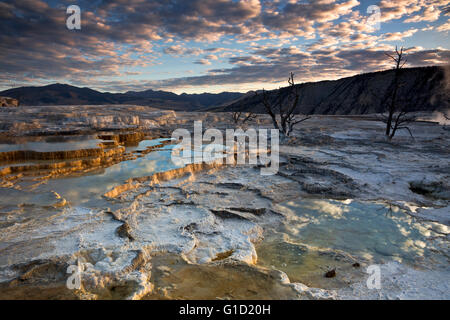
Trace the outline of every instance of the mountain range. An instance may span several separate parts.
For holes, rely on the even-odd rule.
[[[217,94],[206,93],[200,94],[188,94],[184,93],[179,95],[171,92],[161,91],[147,90],[139,92],[131,91],[124,93],[117,93],[101,92],[88,88],[81,88],[65,84],[58,83],[45,86],[37,87],[21,87],[7,90],[0,92],[0,96],[10,97],[20,100],[20,105],[29,106],[54,105],[82,105],[125,104],[151,106],[156,108],[189,111],[194,111],[231,102],[243,96],[243,93],[229,92],[225,92]]]
[[[65,84],[54,84],[40,87],[21,87],[7,90],[0,92],[0,96],[11,97],[19,100],[21,105],[78,105],[125,104],[149,106],[164,109],[171,109],[179,111],[251,111],[257,113],[265,113],[262,101],[263,96],[261,91],[244,93],[234,92],[191,94],[184,93],[179,95],[171,92],[148,90],[138,92],[130,91],[123,93],[100,92],[89,88],[81,88]],[[300,97],[297,112],[308,114],[366,114],[383,112],[392,90],[393,70],[362,74],[337,80],[304,83],[296,85]],[[400,75],[400,85],[398,93],[398,101],[410,111],[431,111],[448,109],[450,101],[450,66],[444,67],[433,66],[402,69]],[[290,88],[286,87],[266,92],[270,102],[274,103],[279,94],[285,102],[289,95]]]

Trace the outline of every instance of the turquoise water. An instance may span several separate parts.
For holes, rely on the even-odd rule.
[[[161,139],[145,140],[141,141],[137,146],[126,147],[126,153],[135,153],[138,158],[131,160],[123,161],[106,168],[101,168],[79,175],[50,179],[43,184],[39,185],[36,189],[31,191],[32,194],[49,193],[55,191],[72,205],[95,206],[102,200],[102,195],[115,187],[124,183],[129,179],[140,177],[149,176],[159,172],[163,172],[182,167],[187,163],[191,163],[192,159],[183,159],[183,161],[172,161],[171,155],[176,146],[172,144],[166,144],[173,139],[167,138],[159,138]],[[92,147],[103,141],[94,139],[83,141],[79,136],[77,140],[66,139],[62,142],[60,137],[57,141],[45,141],[33,142],[22,144],[10,145],[18,150],[54,151],[59,150],[73,150],[83,148]],[[152,149],[157,146],[159,147],[146,154],[141,153],[148,149]],[[220,153],[213,154],[216,158],[224,155]],[[31,186],[36,183],[31,180],[27,184]],[[43,163],[47,163],[52,161],[39,161]],[[30,191],[25,187],[25,192]],[[191,156],[195,156],[194,151]]]
[[[109,167],[96,170],[82,176],[52,179],[39,189],[47,191],[55,190],[72,205],[83,205],[87,206],[91,203],[95,204],[97,200],[101,199],[102,195],[111,189],[126,182],[128,179],[152,175],[153,173],[168,171],[179,167],[171,161],[172,145],[166,145],[157,150],[153,151],[134,160],[123,161]],[[137,148],[145,149],[150,146],[159,145],[163,139],[143,141]]]
[[[324,280],[324,273],[328,270],[336,268],[347,273],[355,271],[351,264],[357,262],[363,264],[378,264],[394,260],[418,267],[429,265],[448,266],[448,260],[444,254],[449,250],[443,236],[433,231],[433,223],[420,222],[400,210],[391,210],[383,204],[368,202],[300,199],[276,205],[275,209],[287,217],[280,225],[266,230],[265,239],[257,248],[259,264],[266,267],[278,269],[287,273],[291,280],[324,287],[331,283],[338,287],[339,278],[331,280]]]
[[[280,209],[288,212],[288,221],[284,226],[284,230],[290,239],[296,242],[306,242],[313,246],[342,250],[369,260],[380,260],[387,259],[406,260],[413,263],[416,259],[425,258],[430,255],[430,251],[433,247],[432,237],[434,232],[425,224],[418,221],[400,210],[390,210],[383,204],[353,201],[343,202],[328,200],[301,200],[299,201],[292,201],[279,205]]]
[[[162,138],[160,139],[148,140],[144,140],[139,143],[138,146],[134,147],[127,147],[127,151],[129,152],[133,152],[137,151],[137,152],[141,151],[145,151],[146,149],[154,147],[161,144],[163,142],[167,142],[173,140],[169,138]]]

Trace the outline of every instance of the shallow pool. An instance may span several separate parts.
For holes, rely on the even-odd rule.
[[[352,264],[378,264],[393,260],[419,267],[430,264],[446,266],[448,261],[441,251],[448,250],[444,236],[434,230],[437,224],[420,222],[400,210],[390,208],[383,204],[366,202],[299,199],[276,205],[275,209],[287,217],[278,226],[267,229],[264,241],[257,248],[259,264],[266,267],[278,269],[287,273],[291,280],[322,287],[340,287],[347,280],[337,277],[331,280],[324,278],[325,272],[335,268],[351,276],[359,271]]]

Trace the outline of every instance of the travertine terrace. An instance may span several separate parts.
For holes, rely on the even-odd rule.
[[[142,106],[106,105],[102,106],[5,107],[0,110],[0,298],[154,299],[169,298],[204,299],[232,299],[449,298],[450,173],[450,129],[445,124],[431,121],[435,115],[422,114],[422,120],[411,125],[414,139],[406,132],[400,132],[391,143],[383,137],[383,125],[375,116],[316,116],[298,126],[292,137],[280,146],[280,169],[277,175],[263,177],[255,166],[230,166],[216,162],[178,167],[170,163],[171,133],[178,128],[192,129],[194,120],[202,120],[204,128],[234,128],[231,113],[188,113],[159,110]],[[366,287],[366,267],[372,264],[380,265],[383,273],[382,289],[374,291]],[[79,264],[83,269],[81,288],[72,290],[67,287],[67,267]],[[246,127],[271,128],[270,118],[260,115]],[[336,278],[325,278],[323,273],[336,268]]]

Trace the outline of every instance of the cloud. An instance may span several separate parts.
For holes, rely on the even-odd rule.
[[[382,15],[382,22],[386,22],[399,19],[404,17],[408,17],[403,21],[407,23],[425,21],[436,21],[439,17],[441,10],[445,10],[445,7],[450,4],[450,0],[398,0],[394,1],[386,0],[382,0],[379,4]]]
[[[188,48],[184,46],[178,45],[173,45],[175,46],[171,46],[164,48],[163,52],[166,54],[173,55],[199,55],[203,53],[203,50],[198,48]]]
[[[422,14],[416,15],[412,17],[405,20],[404,22],[407,23],[415,22],[428,21],[430,22],[438,20],[440,15],[440,10],[436,7],[432,5],[430,6],[425,8]]]
[[[151,0],[117,0],[77,1],[82,13],[82,30],[70,30],[66,28],[66,7],[73,1],[7,0],[0,2],[0,85],[5,86],[11,81],[34,84],[53,81],[62,81],[78,85],[82,84],[99,88],[124,88],[127,84],[134,87],[143,84],[163,88],[178,88],[182,86],[205,86],[211,84],[234,84],[256,82],[272,85],[280,83],[290,71],[295,70],[303,81],[341,77],[359,72],[379,70],[385,67],[382,51],[390,47],[385,44],[414,36],[418,30],[424,30],[423,26],[408,26],[408,30],[391,30],[387,33],[377,33],[368,22],[363,1],[351,0],[189,0]],[[393,1],[381,0],[379,4],[384,22],[396,20],[410,24],[429,22],[433,25],[427,27],[443,33],[449,30],[448,22],[437,25],[440,17],[448,13],[450,0],[403,0]],[[163,64],[165,55],[175,59],[186,56],[196,56],[189,68],[199,70],[194,65],[209,65],[210,69],[191,77],[175,78],[161,81],[123,80],[130,76],[144,77],[143,68]],[[445,50],[418,50],[411,56],[415,65],[444,62]],[[228,67],[219,69],[213,65],[228,62]]]
[[[218,60],[218,57],[215,55],[210,54],[210,55],[205,56],[205,59],[210,60]]]
[[[208,86],[242,84],[257,84],[257,89],[268,88],[273,88],[286,85],[285,81],[290,72],[295,73],[297,83],[303,82],[336,79],[357,74],[361,72],[372,72],[392,68],[392,64],[385,54],[393,50],[392,46],[387,47],[383,46],[379,48],[365,49],[344,48],[340,50],[322,50],[310,52],[296,52],[291,49],[287,50],[280,49],[276,51],[262,50],[257,51],[261,56],[257,56],[256,50],[251,56],[229,58],[234,67],[222,69],[212,69],[205,75],[135,83],[131,82],[123,83],[111,82],[106,85],[117,90],[132,87],[141,89],[150,87],[160,89],[168,89],[175,90],[179,88],[186,88],[200,86]],[[437,49],[427,50],[418,47],[406,48],[406,56],[408,60],[407,67],[430,65],[441,65],[449,62],[450,50]]]
[[[403,32],[399,32],[389,33],[383,34],[382,39],[385,41],[397,41],[402,40],[405,38],[407,38],[412,36],[419,30],[417,29],[411,29]]]
[[[204,65],[211,65],[211,62],[209,60],[205,59],[200,59],[194,62],[195,64]]]
[[[440,32],[446,32],[450,30],[450,21],[447,21],[447,22],[437,27],[436,30]]]
[[[276,1],[273,8],[266,10],[262,16],[264,26],[276,30],[288,32],[290,34],[310,38],[314,38],[315,31],[314,27],[316,23],[323,23],[336,20],[342,16],[352,13],[352,8],[356,7],[360,3],[356,0],[351,0],[343,2],[338,2],[326,0],[319,0],[317,1],[309,1],[305,3],[302,2],[288,1],[286,5],[279,11],[276,7]]]
[[[205,40],[218,38],[226,34],[240,34],[247,20],[259,15],[261,9],[259,1],[249,0],[234,1],[228,0],[196,0],[188,1],[174,0],[169,3],[163,0],[147,1],[135,0],[125,1],[78,1],[82,11],[82,29],[78,31],[71,31],[66,28],[66,14],[64,5],[51,6],[41,0],[19,0],[1,2],[0,65],[1,70],[16,78],[31,76],[35,78],[57,78],[67,76],[72,79],[87,76],[120,76],[120,67],[145,66],[156,62],[149,55],[153,50],[155,40],[175,38]],[[167,54],[202,54],[201,50],[174,45],[163,50]]]

